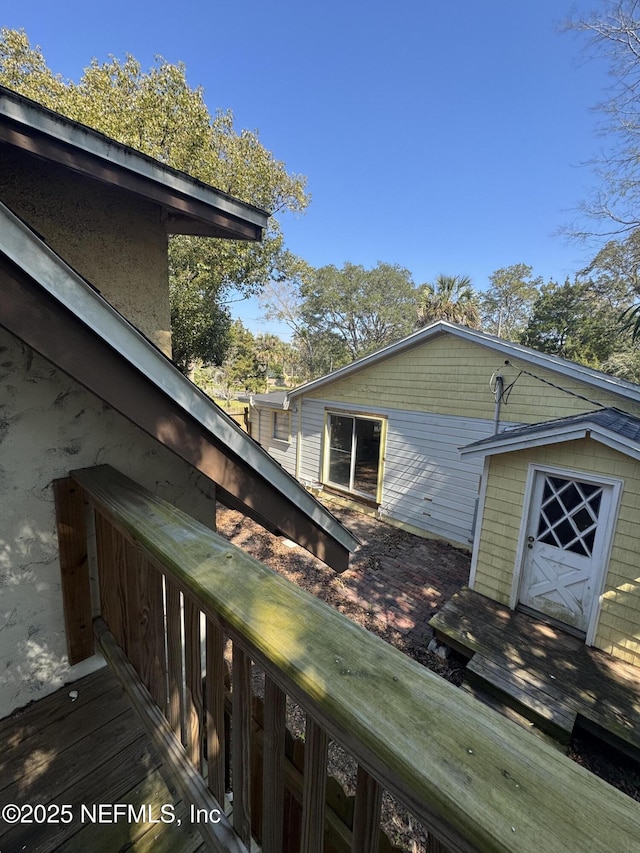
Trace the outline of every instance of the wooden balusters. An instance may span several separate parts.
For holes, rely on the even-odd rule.
[[[225,790],[225,740],[224,703],[225,693],[224,637],[219,624],[207,618],[206,627],[206,693],[205,697],[208,782],[209,789],[219,802],[224,802]]]
[[[202,669],[200,618],[200,610],[189,597],[185,596],[184,601],[185,680],[186,684],[185,699],[185,722],[186,742],[185,747],[189,758],[200,773],[202,769],[203,747],[202,725],[203,715]]]
[[[184,663],[182,633],[182,605],[180,592],[169,577],[165,575],[166,626],[167,638],[167,670],[168,690],[167,719],[174,733],[183,745],[186,741],[185,728],[184,685]]]
[[[353,837],[351,853],[377,853],[379,845],[379,835],[382,798],[382,790],[376,780],[371,776],[359,764],[357,774],[357,781],[353,828]]]
[[[233,796],[233,827],[245,843],[249,843],[251,834],[250,817],[250,769],[251,709],[251,660],[235,642],[233,648],[232,692],[232,774]]]
[[[280,853],[283,847],[284,797],[284,769],[286,718],[286,696],[266,674],[265,676],[263,771],[263,792],[262,796],[263,824],[262,848],[264,853]]]
[[[307,714],[305,741],[305,757],[303,797],[302,838],[301,849],[303,853],[322,853],[324,845],[324,819],[326,784],[326,773],[328,746],[328,738],[326,732]]]

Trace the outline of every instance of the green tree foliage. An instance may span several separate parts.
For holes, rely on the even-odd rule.
[[[480,310],[478,296],[473,287],[470,278],[466,276],[439,275],[434,283],[423,284],[419,290],[418,299],[417,326],[422,327],[436,321],[445,320],[450,322],[477,328],[480,323]]]
[[[416,291],[408,271],[398,266],[379,262],[375,268],[368,270],[348,262],[340,269],[330,265],[316,270],[303,261],[292,257],[289,263],[289,277],[285,280],[270,282],[265,289],[262,299],[266,317],[286,322],[293,334],[293,344],[299,355],[300,378],[307,379],[319,376],[400,338],[412,331],[415,312]]]
[[[627,378],[632,375],[638,375],[636,369],[636,343],[640,333],[640,306],[633,306],[640,295],[640,230],[634,230],[625,239],[609,241],[598,253],[589,266],[578,275],[581,279],[587,278],[591,287],[602,304],[609,307],[612,316],[610,332],[616,336],[617,358],[612,356],[606,359],[605,370]]]
[[[228,400],[236,390],[241,390],[252,392],[266,392],[266,379],[267,365],[261,360],[254,336],[250,331],[246,329],[240,320],[235,320],[231,325],[229,334],[230,342],[226,358],[217,372],[217,377],[222,387],[223,394]]]
[[[284,249],[282,232],[275,215],[287,211],[303,212],[309,202],[305,178],[287,173],[286,166],[262,145],[256,132],[235,130],[231,111],[218,111],[212,117],[205,103],[203,89],[189,87],[184,64],[172,65],[161,58],[146,72],[132,55],[122,60],[112,57],[102,64],[93,58],[77,84],[52,73],[38,47],[32,48],[25,32],[3,28],[0,32],[0,83],[47,106],[243,200],[274,214],[261,244],[201,238],[175,237],[170,244],[172,319],[178,365],[185,371],[194,359],[220,363],[231,326],[224,302],[234,296],[243,297],[259,291],[271,279],[286,278],[293,257]]]
[[[540,295],[534,304],[530,319],[521,336],[522,343],[535,349],[598,368],[615,352],[620,343],[617,323],[618,313],[597,292],[590,281],[566,281],[561,285],[553,281],[542,286]]]
[[[323,336],[330,350],[342,349],[349,360],[357,359],[404,336],[412,331],[415,313],[416,293],[409,271],[399,266],[380,262],[373,269],[367,270],[363,266],[345,263],[341,270],[332,265],[320,268],[305,276],[300,283],[300,318],[305,331],[313,338]]]
[[[539,288],[542,283],[541,278],[533,278],[533,271],[531,267],[522,263],[496,270],[490,277],[490,287],[479,296],[482,326],[483,330],[509,340],[518,340],[519,335],[529,318],[533,304],[539,294]]]

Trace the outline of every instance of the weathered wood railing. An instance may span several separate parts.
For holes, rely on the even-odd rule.
[[[59,515],[67,514],[71,542],[82,532],[77,500],[87,499],[95,510],[102,618],[98,630],[105,653],[122,668],[134,667],[158,707],[157,729],[166,728],[176,764],[185,761],[174,741],[181,741],[191,762],[189,798],[206,803],[203,777],[214,800],[223,804],[228,774],[233,794],[232,832],[225,824],[211,827],[212,849],[241,850],[250,844],[251,661],[265,672],[262,849],[267,853],[283,851],[285,697],[290,696],[307,712],[301,849],[305,853],[323,850],[327,742],[330,737],[355,757],[359,767],[351,850],[361,853],[377,851],[381,789],[386,788],[431,830],[433,850],[470,851],[628,851],[640,849],[640,806],[574,763],[253,559],[186,515],[105,466],[72,473],[81,490]],[[232,640],[230,774],[225,772],[225,636]],[[205,642],[205,696],[203,692],[201,643]]]

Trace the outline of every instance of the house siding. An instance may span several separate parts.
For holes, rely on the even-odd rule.
[[[295,476],[296,442],[296,419],[295,414],[291,412],[291,426],[290,441],[277,440],[273,436],[273,409],[255,407],[253,423],[257,422],[256,438],[262,447],[291,474]]]
[[[518,542],[524,506],[527,471],[530,463],[560,467],[607,477],[617,476],[624,481],[594,644],[601,649],[635,665],[640,665],[640,578],[638,567],[638,515],[640,508],[640,463],[591,439],[584,439],[564,443],[497,455],[490,459],[484,511],[478,549],[474,589],[505,604],[509,602],[513,583]]]
[[[72,267],[98,289],[109,302],[167,354],[171,355],[168,280],[167,235],[161,208],[118,189],[73,173],[53,163],[38,160],[28,153],[9,145],[0,144],[0,199],[32,228]]]
[[[460,446],[490,435],[493,429],[493,423],[486,420],[427,414],[369,405],[345,404],[345,400],[305,398],[297,403],[302,406],[302,422],[300,456],[300,480],[309,485],[322,481],[322,462],[325,415],[327,410],[347,410],[355,414],[376,415],[387,420],[386,443],[384,451],[382,496],[378,514],[384,519],[444,538],[466,547],[470,546],[482,463],[477,460],[461,460],[458,451]]]
[[[305,398],[328,399],[345,404],[352,403],[370,407],[373,401],[383,401],[387,408],[442,414],[475,419],[493,419],[495,410],[494,398],[488,387],[492,375],[498,370],[503,374],[505,387],[516,381],[508,396],[508,402],[501,407],[500,423],[533,423],[593,410],[599,404],[618,407],[640,416],[640,404],[569,378],[556,372],[534,367],[509,356],[510,365],[505,365],[505,356],[485,346],[445,333],[409,350],[389,358],[307,394]],[[519,372],[521,367],[539,376],[544,382]],[[573,396],[545,382],[549,382],[581,397]]]
[[[72,668],[68,663],[61,591],[52,481],[67,476],[70,470],[107,463],[210,526],[215,526],[215,485],[4,330],[0,328],[0,382],[4,390],[0,402],[0,492],[4,497],[0,519],[0,717],[103,664],[97,656]]]

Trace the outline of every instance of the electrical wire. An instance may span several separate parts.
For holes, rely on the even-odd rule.
[[[519,373],[511,384],[504,389],[502,397],[506,405],[511,390],[521,375],[524,374],[531,377],[560,391],[601,408],[606,409],[606,405],[598,401],[593,400],[556,384],[548,380],[538,376],[522,368],[519,368]],[[505,360],[505,365],[516,367],[509,360]]]

